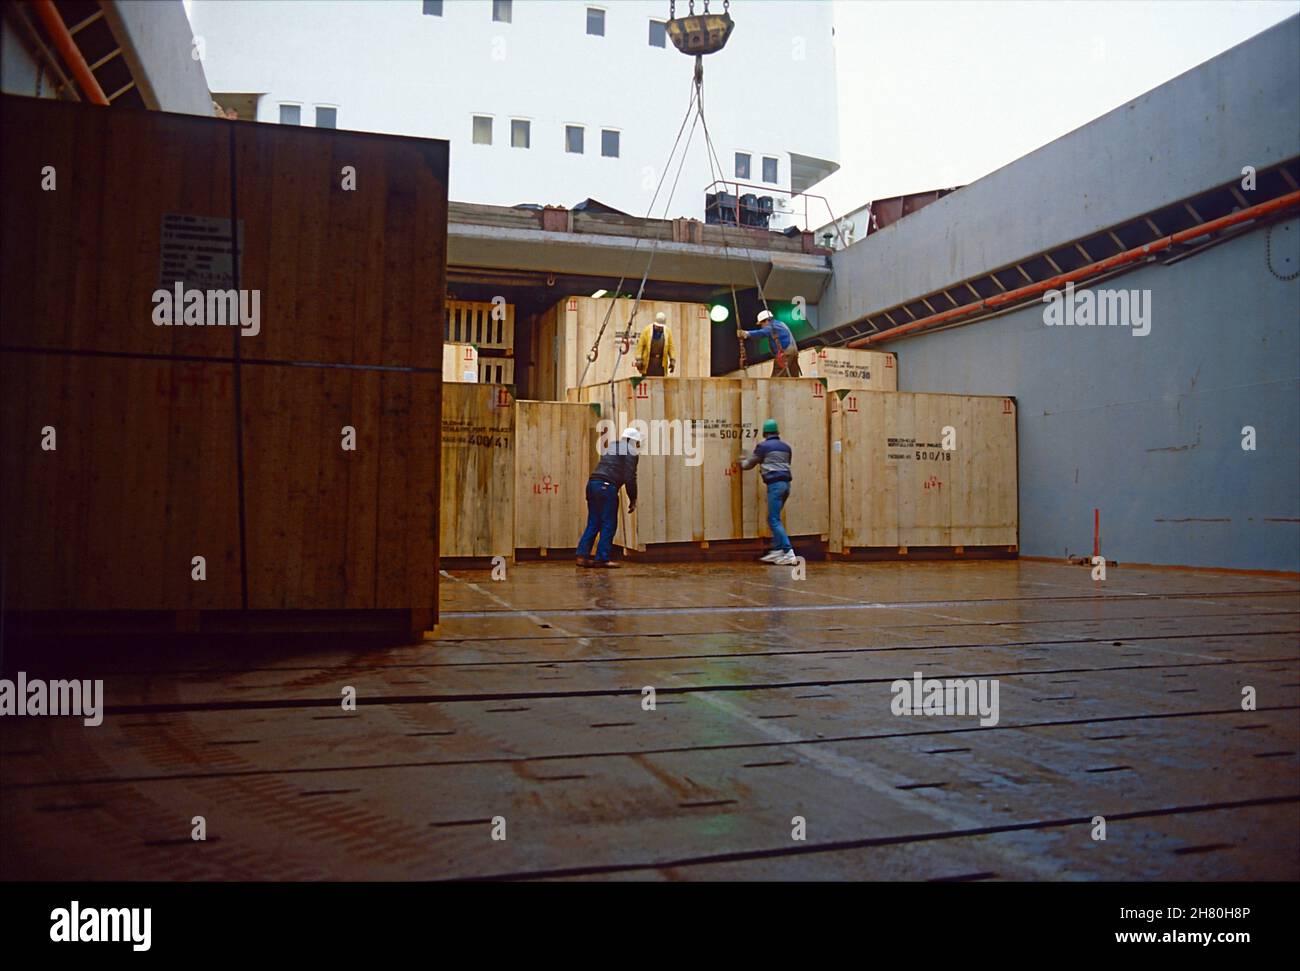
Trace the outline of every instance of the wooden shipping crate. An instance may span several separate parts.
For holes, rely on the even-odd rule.
[[[515,432],[515,402],[510,388],[500,385],[472,384],[443,385],[441,487],[441,556],[459,558],[514,557]]]
[[[892,391],[897,390],[896,356],[892,353],[869,350],[818,347],[800,349],[799,358],[802,376],[826,378],[828,390],[865,389]],[[730,375],[734,377],[768,377],[772,369],[772,361],[768,360],[745,368]]]
[[[538,401],[518,401],[516,406],[515,497],[515,545],[516,549],[559,550],[572,554],[586,521],[585,485],[597,460],[597,443],[600,409],[597,405]]]
[[[635,323],[628,326],[634,299],[573,297],[562,300],[539,318],[537,350],[538,360],[538,394],[552,400],[564,400],[569,389],[637,377],[633,362],[635,346],[642,329],[653,322],[658,312],[667,314],[667,325],[672,329],[677,353],[677,371],[670,377],[689,378],[709,377],[711,370],[711,324],[705,304],[641,301]],[[587,356],[608,315],[596,360],[588,367]]]
[[[137,357],[105,358],[68,354],[0,352],[0,519],[3,523],[4,607],[18,611],[127,610],[239,610],[241,599],[233,366],[214,362],[181,362]],[[192,580],[193,558],[203,556],[204,581]]]
[[[1018,546],[1017,440],[1015,403],[1011,398],[868,391],[833,392],[830,401],[830,550],[846,552],[853,548],[968,547]]]
[[[449,300],[445,301],[446,315],[444,338],[447,342],[472,344],[479,348],[507,350],[513,350],[515,333],[515,309],[514,304],[486,302]]]
[[[41,191],[39,181],[7,179],[1,187],[0,270],[8,284],[0,290],[0,340],[3,345],[3,503],[4,606],[19,613],[56,611],[76,625],[76,611],[175,612],[187,618],[181,629],[251,628],[256,610],[286,611],[289,618],[347,612],[339,628],[425,629],[436,618],[438,449],[442,346],[438,312],[445,279],[447,143],[343,131],[235,124],[222,120],[0,96],[0,127],[25,134],[0,144],[4,172],[37,172],[54,165],[57,191]],[[176,287],[207,292],[238,289],[258,299],[256,327],[159,322],[157,296]],[[46,425],[56,428],[58,449],[28,449]],[[205,580],[191,578],[195,556],[204,557]],[[364,173],[347,186],[346,165]]]
[[[479,356],[476,348],[470,344],[455,344],[449,343],[444,345],[443,354],[442,381],[449,383],[477,383],[479,372]]]
[[[793,485],[783,518],[789,535],[826,537],[829,527],[826,392],[823,382],[813,379],[650,379],[616,382],[611,392],[608,386],[582,389],[586,400],[601,404],[602,414],[617,426],[614,435],[633,422],[646,438],[638,466],[639,505],[635,514],[621,513],[619,543],[639,551],[656,544],[767,538],[766,492],[757,468],[742,472],[738,464],[742,451],[750,453],[762,438],[761,428],[765,418],[777,418],[782,438],[793,447]]]
[[[478,360],[478,382],[485,383],[513,385],[515,381],[515,362],[513,358],[480,356]]]

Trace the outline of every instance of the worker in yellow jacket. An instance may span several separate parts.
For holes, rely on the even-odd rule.
[[[676,361],[676,353],[675,344],[671,328],[666,325],[666,313],[660,312],[656,314],[654,322],[643,329],[638,339],[635,350],[634,364],[638,372],[644,377],[664,376],[675,371]]]

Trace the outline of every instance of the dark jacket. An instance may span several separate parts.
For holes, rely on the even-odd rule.
[[[792,449],[775,434],[765,438],[755,449],[752,455],[741,460],[742,469],[750,469],[761,462],[761,475],[763,483],[786,482],[792,481],[791,467]]]
[[[637,485],[636,476],[638,457],[634,446],[630,446],[626,439],[620,439],[619,441],[609,444],[590,477],[609,482],[616,487],[625,487],[630,504],[635,504],[637,497]]]

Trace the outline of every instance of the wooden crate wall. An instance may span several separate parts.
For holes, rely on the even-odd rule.
[[[830,398],[831,480],[830,548],[837,551],[857,548],[1005,546],[1014,548],[1018,543],[1016,403],[1010,398],[865,391],[834,392]],[[943,448],[945,427],[956,433],[951,451]]]
[[[447,342],[472,344],[479,348],[490,349],[513,350],[515,335],[515,305],[506,303],[449,300],[445,302],[446,314],[444,337]]]
[[[463,383],[443,385],[441,487],[441,553],[442,557],[473,558],[514,555],[515,454],[516,438],[514,397],[507,386]]]
[[[698,464],[688,464],[685,455],[657,454],[649,441],[639,460],[637,513],[620,515],[620,543],[637,550],[653,544],[753,539],[767,536],[766,492],[757,468],[742,472],[737,464],[742,451],[749,454],[762,438],[761,426],[768,417],[777,418],[783,439],[792,445],[794,482],[783,520],[791,536],[827,536],[829,526],[826,388],[816,379],[651,379],[617,382],[613,389],[613,401],[606,386],[582,390],[587,401],[602,404],[602,414],[619,423],[628,421],[692,423],[697,432]]]
[[[443,356],[442,378],[445,383],[473,383],[477,381],[479,370],[479,354],[472,344],[455,344],[449,343],[444,345]],[[473,375],[473,381],[466,382],[466,373]]]
[[[629,329],[629,320],[634,302],[631,298],[609,298],[571,297],[559,302],[539,318],[537,351],[539,363],[538,394],[552,400],[564,400],[569,389],[627,379],[638,376],[632,361],[636,343],[642,328],[653,322],[657,313],[663,312],[673,333],[677,352],[677,370],[671,377],[688,378],[708,377],[711,372],[711,323],[706,305],[657,301],[641,301],[635,323]],[[588,367],[586,358],[608,313],[609,319],[602,338],[597,359]]]
[[[6,608],[21,611],[399,610],[432,620],[436,611],[438,451],[442,345],[436,312],[444,285],[447,147],[441,142],[344,132],[264,126],[5,96],[0,101],[3,129],[26,134],[3,143],[0,320],[2,516]],[[242,229],[239,288],[260,291],[260,334],[241,337],[235,327],[154,326],[152,294],[160,285],[164,215],[230,220],[233,202]],[[58,449],[40,450],[40,429],[55,426]],[[45,165],[55,166],[57,190],[39,191]],[[205,556],[207,580],[191,580],[191,558]],[[356,450],[342,449],[344,425],[356,429]],[[360,173],[352,190],[341,185],[347,164]],[[239,529],[241,484],[246,524]]]
[[[557,402],[520,400],[516,408],[515,496],[515,548],[550,550],[571,555],[586,521],[585,485],[597,460],[597,441],[600,410],[596,405]]]
[[[867,389],[891,391],[897,390],[896,355],[886,352],[845,348],[803,348],[798,354],[803,377],[825,377],[829,390],[854,389]],[[730,377],[769,377],[773,363],[768,360],[732,373]]]

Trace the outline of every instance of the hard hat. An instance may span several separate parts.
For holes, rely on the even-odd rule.
[[[636,444],[640,444],[642,441],[641,433],[637,429],[629,427],[624,430],[621,435],[621,438],[629,440]]]
[[[666,322],[666,314],[663,312],[658,312],[655,317],[655,323],[662,324]]]
[[[778,422],[774,419],[770,418],[765,420],[762,427],[762,431],[764,435],[771,434],[778,434]]]
[[[767,310],[763,310],[757,315],[757,322],[761,323],[773,318],[772,313]]]

